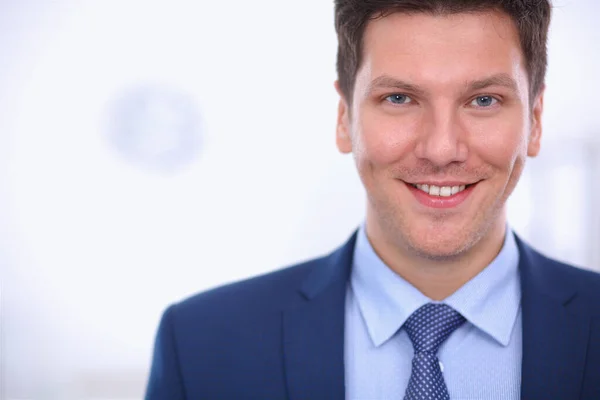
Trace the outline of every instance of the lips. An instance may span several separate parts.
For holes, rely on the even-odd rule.
[[[447,209],[456,207],[466,200],[470,195],[479,182],[470,184],[458,182],[449,182],[441,184],[419,183],[410,183],[404,182],[411,192],[419,202],[426,207]]]

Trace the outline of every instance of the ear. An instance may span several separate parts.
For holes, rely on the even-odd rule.
[[[530,131],[529,138],[528,149],[527,153],[529,157],[536,157],[540,151],[542,131],[543,98],[544,98],[545,87],[542,87],[533,104],[532,111],[532,118]]]
[[[336,144],[339,151],[345,154],[352,152],[352,145],[350,133],[351,132],[350,127],[349,106],[343,93],[340,88],[339,81],[335,81],[334,86],[340,97],[338,108],[338,112],[336,130]]]

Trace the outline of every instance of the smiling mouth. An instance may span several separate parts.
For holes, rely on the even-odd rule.
[[[408,184],[419,190],[432,196],[445,197],[449,197],[461,192],[470,187],[476,185],[476,183],[464,185],[456,186],[440,186],[424,184]]]

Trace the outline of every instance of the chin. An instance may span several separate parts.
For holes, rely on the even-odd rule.
[[[460,256],[474,246],[479,239],[475,233],[463,228],[445,229],[441,227],[431,227],[428,229],[409,232],[406,238],[406,243],[411,251],[420,257],[433,260],[443,260],[452,259]]]
[[[459,257],[472,247],[472,243],[457,241],[455,237],[453,240],[443,241],[423,241],[409,242],[408,245],[412,252],[421,258],[423,258],[438,261],[454,259]]]

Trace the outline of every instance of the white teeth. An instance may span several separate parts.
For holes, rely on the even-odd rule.
[[[440,188],[440,196],[445,197],[449,197],[452,193],[452,187],[445,186]]]
[[[456,194],[466,189],[466,185],[456,186],[443,186],[441,187],[433,185],[423,184],[416,184],[412,186],[414,186],[420,190],[430,195],[435,196],[448,197]]]

